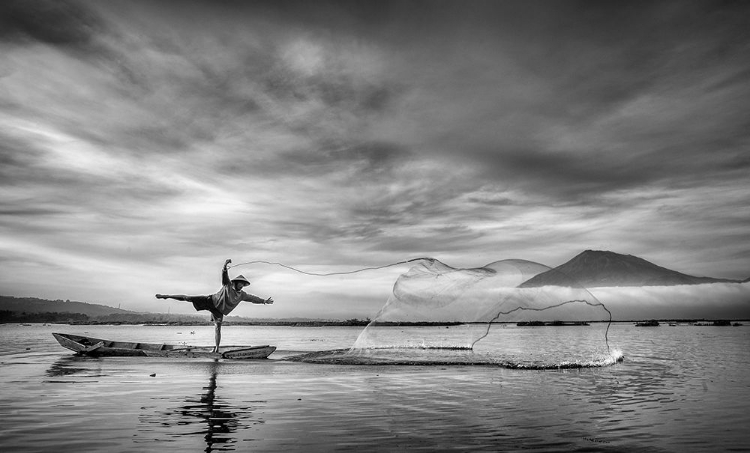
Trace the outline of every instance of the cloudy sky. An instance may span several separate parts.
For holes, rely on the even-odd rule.
[[[0,294],[86,301],[142,311],[192,312],[184,303],[155,301],[153,293],[212,293],[218,289],[222,261],[267,260],[319,272],[343,271],[428,256],[457,267],[473,267],[508,258],[523,258],[556,267],[588,248],[632,254],[687,274],[742,279],[750,275],[750,6],[743,2],[517,2],[403,1],[197,2],[141,1],[73,2],[57,1],[2,1],[0,16]],[[267,317],[370,317],[381,307],[400,268],[341,279],[304,277],[274,266],[254,265],[234,268],[255,282],[249,292],[277,299],[273,307],[242,307],[236,314]]]

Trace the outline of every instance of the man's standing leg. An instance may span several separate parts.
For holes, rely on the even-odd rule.
[[[224,318],[218,318],[214,316],[212,316],[215,326],[215,347],[213,351],[214,353],[218,353],[221,339],[221,327],[223,319]]]

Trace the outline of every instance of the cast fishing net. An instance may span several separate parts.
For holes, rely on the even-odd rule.
[[[618,353],[610,351],[607,337],[611,315],[610,311],[587,290],[560,272],[542,264],[517,259],[498,261],[479,268],[454,268],[432,258],[419,258],[389,265],[344,272],[320,273],[305,272],[279,263],[270,263],[313,277],[343,276],[368,271],[372,272],[397,265],[411,265],[410,269],[398,277],[385,304],[364,329],[349,350],[308,355],[304,360],[343,363],[452,363],[497,364],[511,367],[546,368],[601,366],[616,362],[619,358]]]

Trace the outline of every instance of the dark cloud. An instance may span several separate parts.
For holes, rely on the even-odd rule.
[[[636,186],[649,181],[654,173],[661,172],[657,165],[636,172],[624,165],[606,161],[599,156],[583,156],[562,152],[548,152],[532,149],[522,150],[503,150],[476,156],[483,168],[486,178],[501,181],[512,181],[510,185],[541,194],[553,199],[561,198],[571,201],[581,201],[589,196],[598,196],[610,191],[615,191]]]
[[[10,184],[21,178],[25,178],[25,171],[45,154],[34,144],[0,131],[0,173],[3,176],[1,184]]]
[[[93,37],[103,26],[101,18],[79,2],[62,0],[36,0],[32,1],[16,0],[11,0],[0,3],[0,39],[18,42],[35,41],[58,46],[69,47],[85,47],[91,44]]]
[[[355,143],[348,146],[334,147],[326,152],[326,161],[335,162],[347,166],[351,165],[356,170],[353,178],[364,181],[393,177],[392,171],[415,156],[409,149],[397,144],[383,141],[367,142]]]
[[[494,207],[512,206],[518,204],[518,202],[506,196],[502,195],[494,195],[488,196],[471,196],[467,198],[467,203],[472,203],[483,206]]]
[[[691,272],[728,277],[747,261],[747,170],[749,63],[748,4],[727,2],[649,2],[571,1],[541,4],[518,1],[273,1],[253,2],[6,2],[0,5],[0,41],[9,62],[0,79],[0,176],[3,230],[11,239],[2,243],[2,255],[68,263],[54,273],[67,289],[76,270],[102,262],[128,276],[122,292],[133,299],[152,296],[152,271],[169,273],[170,262],[181,269],[164,278],[176,283],[202,279],[204,265],[229,253],[315,264],[370,263],[421,255],[445,255],[458,260],[522,257],[557,265],[584,249],[602,245],[619,252],[653,251],[661,262],[697,266]]]
[[[0,207],[0,216],[17,217],[35,217],[39,216],[46,217],[53,215],[61,214],[65,212],[65,209],[55,208],[44,208],[36,206],[25,208],[21,207],[17,208],[6,208]]]
[[[292,150],[279,152],[273,159],[265,160],[251,154],[233,156],[223,163],[220,170],[227,173],[248,171],[247,169],[237,165],[238,160],[254,167],[254,171],[263,174],[269,174],[275,177],[290,176],[325,177],[330,174],[344,172],[352,174],[346,182],[356,185],[365,185],[372,182],[393,177],[393,171],[414,157],[410,150],[398,144],[383,142],[342,143],[334,140],[321,140],[320,144],[310,141],[310,148]]]

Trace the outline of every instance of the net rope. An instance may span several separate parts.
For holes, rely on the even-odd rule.
[[[231,268],[255,264],[260,264],[273,265],[288,269],[301,274],[312,276],[317,276],[321,277],[343,275],[349,275],[367,271],[378,270],[414,262],[423,261],[434,261],[433,258],[420,257],[383,265],[370,267],[359,268],[354,270],[348,271],[333,272],[321,273],[305,271],[279,262],[273,262],[262,260],[257,260],[240,263],[227,266],[229,268]]]

